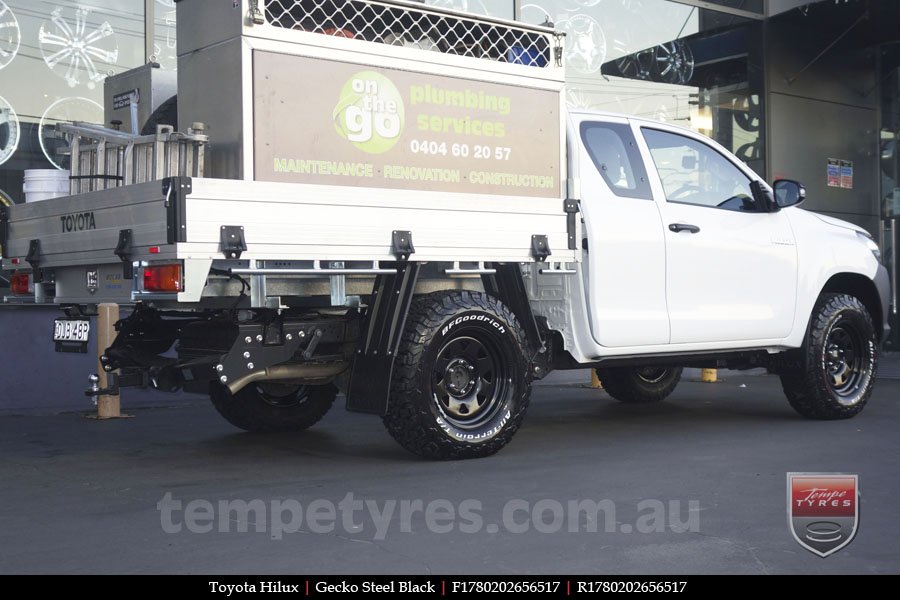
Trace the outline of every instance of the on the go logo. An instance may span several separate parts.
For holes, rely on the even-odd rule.
[[[343,87],[333,114],[334,123],[338,134],[352,143],[359,149],[371,154],[379,154],[390,150],[398,141],[403,129],[404,119],[404,106],[401,94],[393,83],[382,74],[372,71],[362,71],[352,76]]]

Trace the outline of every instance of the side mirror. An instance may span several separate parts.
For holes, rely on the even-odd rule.
[[[806,188],[800,183],[794,180],[780,179],[773,182],[774,195],[777,206],[781,208],[798,205],[806,199]]]

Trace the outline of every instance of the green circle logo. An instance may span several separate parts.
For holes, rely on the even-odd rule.
[[[391,149],[398,141],[403,129],[404,121],[404,107],[401,94],[393,83],[382,74],[372,71],[363,71],[355,74],[347,81],[341,90],[340,96],[333,112],[334,125],[339,135],[364,152],[371,154],[381,154]]]

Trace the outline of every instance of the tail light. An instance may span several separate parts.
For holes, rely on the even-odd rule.
[[[33,289],[31,286],[31,275],[27,272],[16,271],[13,274],[10,281],[10,290],[13,295],[29,295],[33,293]]]
[[[151,292],[176,293],[182,291],[183,287],[182,280],[182,268],[181,264],[146,265],[143,270],[143,287],[144,291]]]

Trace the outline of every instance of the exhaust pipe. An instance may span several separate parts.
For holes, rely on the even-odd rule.
[[[349,362],[336,362],[323,364],[288,364],[276,365],[263,370],[251,373],[236,379],[226,385],[231,393],[235,394],[251,383],[262,381],[324,380],[335,377],[348,368]]]

